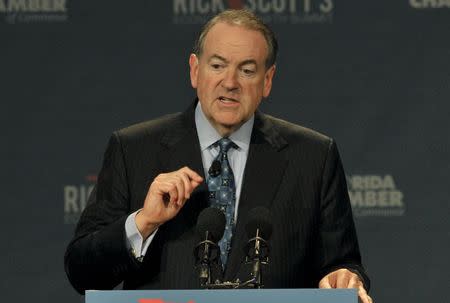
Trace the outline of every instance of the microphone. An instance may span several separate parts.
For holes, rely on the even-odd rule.
[[[199,215],[197,221],[196,230],[202,241],[198,243],[194,250],[194,255],[196,259],[196,264],[198,264],[199,276],[201,286],[205,286],[211,284],[211,263],[216,262],[220,254],[220,249],[217,243],[222,237],[224,233],[226,222],[225,215],[217,208],[210,207],[203,210]]]
[[[217,177],[221,172],[221,164],[219,160],[214,160],[211,165],[208,171],[208,174],[212,177]]]
[[[263,288],[263,283],[261,266],[269,263],[269,245],[267,241],[270,239],[272,232],[272,223],[270,213],[268,209],[264,207],[256,207],[250,211],[248,220],[245,228],[248,236],[250,239],[245,247],[247,255],[246,260],[247,263],[252,263],[252,268],[251,273],[253,285],[257,288]]]

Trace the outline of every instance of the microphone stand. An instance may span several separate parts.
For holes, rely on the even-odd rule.
[[[264,241],[259,235],[259,227],[256,232],[254,251],[255,254],[253,260],[252,273],[251,273],[255,282],[256,287],[254,288],[261,288],[262,284],[261,263],[262,263],[261,258],[261,240]]]
[[[251,273],[252,279],[248,281],[254,288],[263,288],[262,265],[267,265],[269,262],[268,254],[269,256],[269,246],[266,240],[261,237],[259,227],[256,231],[256,236],[248,241],[247,248],[248,253],[246,259],[246,264],[252,264],[252,269]],[[250,249],[252,242],[254,242],[254,247]]]
[[[209,289],[232,289],[255,288],[259,289],[264,287],[263,283],[262,272],[262,265],[265,265],[269,263],[269,259],[268,257],[269,251],[269,247],[268,243],[264,239],[260,237],[260,231],[258,228],[256,232],[256,237],[249,240],[246,246],[248,253],[246,257],[246,264],[252,263],[251,279],[244,282],[240,282],[239,279],[233,282],[228,281],[222,282],[218,280],[214,283],[211,283],[210,276],[208,280],[203,284],[202,281],[206,281],[201,279],[201,283],[202,288]],[[251,247],[252,242],[255,242],[252,249]],[[209,262],[208,265],[209,268]]]
[[[209,233],[210,232],[206,231],[205,236],[205,240],[201,242],[196,246],[195,251],[195,255],[198,260],[199,266],[199,277],[201,286],[204,287],[207,285],[211,284],[211,262],[216,258],[211,259],[211,253],[213,249],[219,249],[218,245],[213,242],[209,240]]]

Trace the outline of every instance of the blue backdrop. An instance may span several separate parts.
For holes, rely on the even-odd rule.
[[[435,0],[359,1],[314,0],[142,1],[0,0],[0,35],[1,157],[1,227],[0,292],[5,302],[32,300],[36,302],[84,302],[70,286],[63,269],[63,254],[96,176],[108,137],[113,130],[167,113],[184,110],[196,94],[189,85],[188,56],[201,25],[208,16],[227,8],[246,6],[262,16],[278,33],[280,52],[272,95],[262,105],[263,111],[328,134],[337,140],[346,170],[364,262],[372,279],[372,294],[376,302],[445,302],[449,281],[450,232],[448,191],[450,175],[450,104],[450,1]]]

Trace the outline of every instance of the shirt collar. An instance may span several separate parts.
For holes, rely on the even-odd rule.
[[[197,132],[199,139],[201,150],[202,151],[207,149],[213,144],[222,138],[206,117],[201,107],[200,101],[198,102],[195,110],[195,121]],[[239,148],[239,149],[244,151],[248,151],[250,143],[250,140],[254,122],[254,113],[250,119],[245,122],[241,127],[229,136],[229,139],[233,141]]]

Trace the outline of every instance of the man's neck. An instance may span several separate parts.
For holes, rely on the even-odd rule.
[[[207,118],[211,125],[221,136],[222,137],[228,137],[233,133],[237,131],[242,125],[243,123],[229,127],[221,125],[215,124],[214,122]]]
[[[254,116],[244,123],[236,127],[214,127],[214,125],[204,114],[201,107],[200,103],[198,103],[195,112],[195,122],[202,150],[208,147],[215,142],[221,138],[225,137],[229,137],[235,143],[242,148],[247,149],[249,145],[254,121]]]

